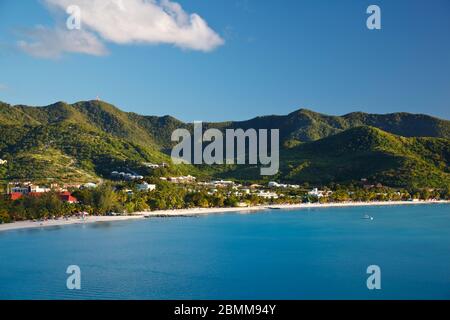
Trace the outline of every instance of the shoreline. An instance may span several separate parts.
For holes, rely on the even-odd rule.
[[[258,212],[266,210],[290,210],[301,209],[322,208],[345,207],[360,207],[410,205],[443,204],[449,204],[450,201],[441,200],[443,201],[421,201],[417,202],[405,201],[362,202],[327,203],[323,204],[315,203],[307,203],[288,205],[266,205],[246,207],[220,208],[194,208],[188,209],[166,210],[147,212],[138,212],[128,216],[90,216],[85,219],[73,218],[43,221],[24,221],[2,224],[0,224],[0,231],[20,230],[23,229],[42,228],[81,224],[85,224],[111,222],[133,220],[148,218],[192,217],[214,214],[239,213],[247,213]]]

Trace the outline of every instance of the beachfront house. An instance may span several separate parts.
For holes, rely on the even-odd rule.
[[[15,201],[13,200],[17,200],[21,198],[25,195],[27,195],[31,197],[40,197],[49,192],[50,191],[45,191],[47,192],[29,192],[25,193],[15,192],[11,192],[9,195],[9,199]],[[78,201],[70,192],[66,191],[64,192],[60,192],[58,195],[60,199],[64,202],[69,203],[77,203]]]
[[[279,198],[278,194],[274,192],[270,192],[260,191],[258,194],[257,192],[257,196],[260,197],[267,199],[272,199],[270,198],[277,199]]]
[[[76,198],[69,192],[61,192],[59,195],[60,199],[64,202],[71,203],[76,203],[78,202],[77,198]]]
[[[309,192],[308,191],[308,195],[314,196],[318,198],[320,198],[324,196],[324,191],[318,190],[318,188],[315,188]]]

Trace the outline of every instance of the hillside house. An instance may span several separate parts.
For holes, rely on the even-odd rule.
[[[143,192],[153,191],[156,190],[156,185],[154,184],[149,184],[146,182],[142,182],[144,183],[138,184],[136,186],[137,190]]]

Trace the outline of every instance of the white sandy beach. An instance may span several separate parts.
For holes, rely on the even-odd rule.
[[[247,213],[273,209],[288,210],[314,208],[347,207],[370,206],[414,205],[435,204],[449,204],[450,201],[422,201],[418,202],[404,201],[386,201],[384,202],[357,202],[335,203],[320,204],[316,203],[310,203],[290,205],[268,205],[247,207],[231,208],[198,208],[174,210],[165,210],[149,212],[141,212],[128,216],[90,216],[84,219],[74,218],[43,221],[26,221],[4,224],[0,224],[0,231],[36,228],[40,228],[78,224],[98,223],[141,219],[155,217],[189,217],[216,214],[222,214],[234,212]]]
[[[137,216],[92,216],[88,217],[84,220],[80,218],[69,218],[67,219],[61,218],[57,220],[37,221],[23,221],[11,223],[4,224],[0,224],[0,232],[2,231],[22,229],[37,228],[42,228],[56,226],[61,226],[77,224],[96,223],[117,221],[121,221],[135,219],[143,219],[143,215]]]

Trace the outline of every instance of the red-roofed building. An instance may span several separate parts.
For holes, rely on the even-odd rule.
[[[72,203],[76,203],[79,201],[74,197],[72,196],[70,192],[61,192],[63,193],[59,193],[59,195],[60,199],[64,202]],[[23,197],[24,195],[23,193],[17,192],[13,192],[9,194],[10,201],[11,200],[17,200]],[[45,194],[44,192],[30,192],[26,195],[33,197],[39,197]]]
[[[60,198],[63,202],[73,203],[77,203],[79,201],[73,196],[72,196],[70,192],[63,192],[59,194]]]
[[[18,192],[13,192],[9,194],[10,199],[12,200],[16,200],[20,199],[23,195],[22,193]]]

